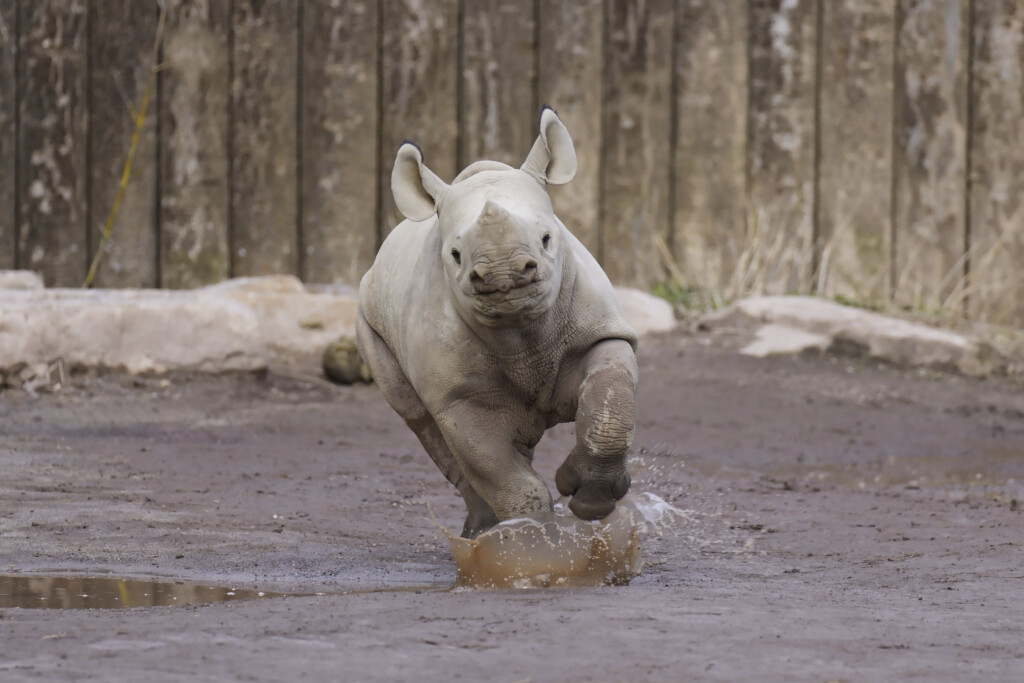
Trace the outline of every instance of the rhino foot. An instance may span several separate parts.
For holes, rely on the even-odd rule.
[[[488,507],[486,512],[482,513],[478,510],[471,510],[466,518],[461,535],[462,538],[470,539],[474,538],[490,529],[500,522],[492,510]]]
[[[571,455],[556,473],[556,486],[562,495],[572,496],[568,506],[574,515],[583,520],[592,520],[604,518],[615,509],[616,502],[628,492],[631,482],[630,474],[625,472],[611,480],[597,480],[582,484]]]

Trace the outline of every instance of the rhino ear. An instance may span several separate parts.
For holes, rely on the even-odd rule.
[[[425,220],[435,214],[449,186],[424,165],[422,152],[416,144],[406,140],[399,148],[391,179],[392,191],[397,207],[409,219],[415,221]]]
[[[553,109],[544,104],[540,116],[540,133],[521,169],[533,177],[543,185],[550,184],[563,184],[569,182],[574,177],[577,167],[577,160],[573,143],[568,131]]]

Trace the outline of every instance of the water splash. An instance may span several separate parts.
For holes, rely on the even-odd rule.
[[[456,588],[528,588],[562,586],[624,585],[640,573],[643,565],[640,549],[640,536],[661,533],[687,514],[652,493],[627,494],[618,504],[614,512],[602,520],[587,522],[573,516],[563,501],[556,503],[553,520],[545,522],[528,519],[507,520],[474,539],[463,539],[443,530],[449,541],[458,571]]]

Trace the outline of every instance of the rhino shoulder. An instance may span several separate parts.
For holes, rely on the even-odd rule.
[[[443,275],[438,257],[440,246],[436,215],[423,221],[405,220],[393,229],[380,248],[373,264],[360,282],[359,305],[368,323],[380,334],[385,337],[398,333],[409,314],[426,306],[437,288],[443,285]]]
[[[577,327],[589,330],[594,339],[590,340],[593,344],[605,339],[622,339],[630,343],[635,351],[638,343],[638,335],[626,319],[619,300],[609,279],[596,260],[577,238],[566,230],[574,264],[575,275],[571,308]]]

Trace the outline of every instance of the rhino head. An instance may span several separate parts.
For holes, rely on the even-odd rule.
[[[560,293],[563,261],[569,248],[563,236],[564,227],[554,214],[546,185],[569,183],[576,171],[576,156],[570,135],[554,111],[545,106],[540,115],[540,133],[523,165],[518,169],[499,162],[482,161],[471,164],[448,186],[424,164],[422,152],[410,141],[400,146],[392,176],[392,188],[397,207],[412,221],[424,221],[437,214],[441,247],[436,257],[442,261],[445,276],[463,318],[491,328],[525,327],[545,314],[554,304]]]

